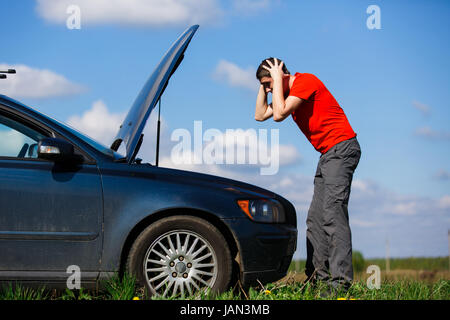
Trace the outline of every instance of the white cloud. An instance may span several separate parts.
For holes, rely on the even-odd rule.
[[[77,94],[85,90],[81,85],[72,82],[63,76],[47,69],[43,69],[33,68],[22,64],[14,65],[0,64],[0,69],[15,69],[17,73],[9,75],[7,79],[0,81],[0,92],[14,98],[46,98],[60,96],[72,95]]]
[[[413,201],[404,202],[398,203],[393,204],[390,208],[391,212],[395,214],[404,215],[413,215],[418,213],[418,207],[417,202],[413,200]]]
[[[423,137],[434,140],[450,140],[450,132],[440,131],[431,128],[427,126],[419,128],[415,131],[415,135]]]
[[[450,195],[443,195],[439,200],[439,204],[438,204],[440,208],[445,209],[450,209]]]
[[[286,177],[281,180],[280,179],[279,185],[282,187],[287,187],[292,186],[294,185],[294,181],[289,177]]]
[[[272,0],[234,0],[233,3],[233,9],[238,13],[244,14],[246,15],[255,14],[255,13],[269,9],[273,2]]]
[[[92,107],[80,115],[73,115],[68,118],[67,123],[79,131],[102,143],[106,146],[110,146],[119,130],[120,126],[127,115],[128,110],[121,112],[111,112],[102,100],[98,100],[92,103]],[[156,135],[157,113],[152,112],[144,129],[144,134],[145,138],[138,156],[148,162],[154,162],[155,151],[156,141],[155,143]],[[163,140],[167,125],[161,115],[161,140]],[[122,144],[119,149],[119,153],[125,154],[125,146]],[[167,144],[162,141],[161,148],[165,148]]]
[[[449,172],[444,169],[440,169],[434,176],[435,178],[439,180],[446,181],[450,180],[450,172]]]
[[[216,80],[224,82],[233,87],[239,87],[255,91],[258,89],[258,82],[255,76],[256,71],[253,67],[249,67],[245,69],[242,68],[233,63],[226,60],[220,60],[214,71],[213,76]]]
[[[359,179],[356,179],[352,181],[352,188],[353,190],[357,189],[363,192],[370,192],[370,187],[367,182],[364,181]]]
[[[87,24],[109,24],[116,23],[126,25],[164,26],[183,25],[196,23],[215,22],[222,16],[222,11],[217,0],[94,0],[37,0],[37,5],[36,10],[41,17],[50,22],[57,23],[65,23],[69,15],[65,12],[70,5],[75,5],[79,6],[81,14],[81,28]]]
[[[280,159],[280,165],[285,165],[283,166],[294,164],[298,164],[301,160],[302,162],[302,158],[297,148],[293,145],[285,145],[281,144],[279,147]]]
[[[412,103],[415,108],[420,111],[423,115],[428,116],[431,112],[431,107],[427,105],[417,101],[413,101]]]
[[[377,226],[377,223],[368,221],[366,220],[364,220],[353,218],[351,220],[351,225],[353,226],[367,228],[371,228]]]
[[[84,112],[81,116],[77,115],[71,116],[67,121],[68,124],[81,132],[106,145],[111,145],[115,136],[116,135],[123,120],[126,114],[124,113],[110,113],[105,103],[101,100],[97,100],[92,105],[91,109]]]

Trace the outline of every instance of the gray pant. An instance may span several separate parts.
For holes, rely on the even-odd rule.
[[[353,279],[351,231],[349,225],[348,204],[353,174],[359,162],[361,152],[359,144],[356,137],[337,144],[320,157],[314,180],[314,193],[307,219],[307,259],[305,272],[309,279],[314,276],[312,280],[319,280],[331,282],[332,287],[348,289]]]

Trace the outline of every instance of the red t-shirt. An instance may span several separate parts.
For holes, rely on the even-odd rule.
[[[289,96],[295,96],[304,100],[301,104],[292,114],[293,119],[301,130],[317,151],[323,154],[339,142],[355,137],[356,135],[349,123],[347,118],[338,103],[325,86],[317,77],[312,74],[306,73],[296,73],[294,81]]]

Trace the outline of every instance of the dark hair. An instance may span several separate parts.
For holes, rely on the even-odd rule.
[[[270,67],[267,61],[265,60],[269,60],[273,65],[275,62],[275,58],[273,57],[269,57],[271,58],[264,59],[260,64],[256,72],[256,77],[259,81],[264,77],[270,77],[270,72],[263,67],[263,66]],[[285,74],[291,74],[284,63],[282,69]],[[278,62],[280,63],[283,61],[282,60],[277,58]]]

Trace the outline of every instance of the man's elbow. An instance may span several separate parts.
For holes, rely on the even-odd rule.
[[[259,122],[261,122],[265,120],[266,119],[262,118],[255,116],[255,120]]]
[[[276,122],[280,122],[284,120],[287,117],[280,114],[274,114],[273,116],[273,120]]]

